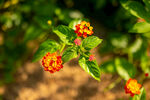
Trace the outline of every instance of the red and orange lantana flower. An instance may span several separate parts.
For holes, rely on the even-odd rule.
[[[89,61],[92,61],[96,59],[94,55],[91,54],[89,57]]]
[[[137,80],[133,79],[130,78],[127,82],[124,88],[126,93],[129,93],[132,97],[136,94],[140,94],[140,92],[141,84],[137,83]]]
[[[76,25],[75,27],[76,27],[75,33],[80,37],[83,36],[85,39],[87,36],[88,35],[92,35],[93,34],[93,30],[92,32],[93,28],[94,27],[90,26],[90,23],[85,21],[80,22],[82,23]]]
[[[52,53],[48,53],[44,56],[42,60],[42,64],[44,68],[45,71],[50,71],[48,72],[53,73],[60,70],[62,68],[63,68],[61,56],[57,56],[57,55],[56,51],[55,53],[50,54]]]

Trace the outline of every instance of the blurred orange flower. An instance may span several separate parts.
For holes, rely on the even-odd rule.
[[[89,61],[92,61],[96,59],[94,56],[95,55],[90,55],[89,57]]]
[[[76,45],[80,46],[81,44],[81,40],[79,39],[75,39],[74,41],[75,45]]]
[[[88,35],[92,35],[93,34],[93,30],[92,32],[93,28],[94,27],[90,26],[90,23],[85,21],[80,22],[82,23],[76,25],[75,28],[76,26],[75,34],[76,32],[79,37],[83,36],[85,39],[87,36]]]
[[[124,88],[126,93],[127,93],[131,94],[129,95],[133,97],[135,94],[140,94],[140,92],[141,84],[137,83],[137,80],[136,79],[132,79],[130,78],[127,82]]]
[[[57,53],[56,52],[52,53],[52,54],[48,52],[43,58],[42,60],[42,64],[44,68],[45,71],[50,71],[48,72],[53,73],[60,70],[62,68],[63,68],[61,56],[57,56]]]
[[[139,18],[137,20],[138,23],[143,22],[145,22],[145,19]]]

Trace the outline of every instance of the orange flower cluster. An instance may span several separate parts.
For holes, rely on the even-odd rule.
[[[48,53],[44,56],[42,60],[42,64],[44,68],[45,71],[50,71],[48,72],[53,73],[60,70],[62,68],[63,68],[61,56],[57,56],[57,55],[56,51],[55,53],[50,54],[52,53]]]
[[[92,32],[93,28],[94,27],[90,26],[90,23],[85,21],[82,21],[81,24],[78,24],[74,27],[76,27],[75,34],[76,32],[79,37],[83,36],[85,39],[87,36],[88,35],[92,35],[93,34],[93,30]]]
[[[145,19],[139,18],[137,20],[138,23],[142,22],[146,22]]]
[[[137,80],[133,79],[130,78],[127,82],[124,88],[126,93],[129,93],[132,97],[136,94],[140,94],[140,92],[141,84],[137,83]]]

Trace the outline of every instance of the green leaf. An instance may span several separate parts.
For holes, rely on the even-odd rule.
[[[124,0],[120,0],[121,3],[123,7],[127,10],[133,15],[139,18],[143,18],[144,19],[148,22],[150,23],[150,15],[146,10],[142,4],[136,1],[130,1]]]
[[[117,58],[116,57],[115,62],[116,69],[118,73],[123,79],[128,80],[129,78],[133,78],[135,76],[136,70],[133,64],[128,62],[126,59],[122,58]]]
[[[89,74],[95,79],[99,81],[100,81],[100,69],[97,63],[95,62],[97,61],[88,61],[88,59],[85,59],[87,58],[81,55],[79,59],[79,64],[84,70],[85,71]]]
[[[32,40],[38,37],[39,37],[39,36],[42,32],[42,30],[38,27],[34,25],[31,25],[27,30],[24,37],[24,42],[27,42],[28,40]]]
[[[145,87],[141,88],[140,92],[141,90],[141,92],[139,96],[140,100],[146,100],[146,92],[144,88]]]
[[[129,31],[129,32],[134,33],[145,33],[150,32],[150,24],[146,22],[140,22],[139,24],[139,22],[135,24]]]
[[[142,55],[143,55],[146,50],[146,49],[148,45],[146,44],[148,44],[146,39],[143,37],[144,38],[138,37],[131,45],[128,49],[128,53],[134,58],[132,59],[136,59],[140,60]]]
[[[128,46],[128,42],[129,38],[128,39],[129,36],[125,34],[122,34],[118,32],[119,33],[115,32],[112,32],[109,36],[110,41],[113,46],[117,48],[126,48]],[[109,46],[110,48],[110,45]]]
[[[139,51],[141,47],[143,42],[142,38],[137,38],[133,44],[129,47],[129,52],[134,53],[138,51],[138,49]]]
[[[136,95],[132,98],[129,99],[132,100],[146,100],[146,92],[144,88],[145,87],[141,88],[140,92],[142,92],[138,95]]]
[[[147,38],[150,38],[150,32],[146,33],[143,33],[142,35]]]
[[[86,50],[90,50],[98,46],[102,41],[102,39],[97,38],[99,37],[94,36],[90,36],[86,38],[82,41],[82,45],[81,46]]]
[[[52,53],[57,51],[59,49],[59,45],[56,41],[52,40],[47,40],[41,44],[36,52],[33,57],[33,61],[32,59],[33,62],[37,61],[43,57],[43,55],[44,57],[47,52],[48,52]]]
[[[106,62],[105,61],[102,65],[101,63],[100,69],[103,71],[101,72],[110,73],[115,73],[116,72],[115,61],[114,60],[110,60]]]
[[[79,24],[82,20],[80,19],[74,19],[76,20],[72,20],[69,24],[69,28],[71,28],[75,30],[75,28],[76,30],[75,25]]]
[[[150,10],[150,0],[143,0],[143,1],[148,9],[149,12]]]
[[[70,47],[66,49],[63,53],[62,57],[63,63],[64,63],[72,59],[77,57],[78,56],[77,51],[77,47]]]
[[[54,31],[52,32],[56,33],[63,42],[69,45],[73,45],[72,44],[74,40],[75,38],[76,40],[77,36],[75,32],[74,34],[74,30],[68,27],[69,26],[60,25],[52,30]]]
[[[148,56],[147,55],[147,50],[146,52],[142,54],[141,61],[140,65],[144,73],[150,73],[150,60]]]

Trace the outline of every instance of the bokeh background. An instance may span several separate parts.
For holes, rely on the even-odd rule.
[[[124,91],[124,87],[125,81],[118,79],[118,76],[114,68],[114,63],[113,59],[117,57],[121,57],[127,59],[137,67],[138,71],[136,78],[140,80],[141,79],[140,75],[144,73],[140,67],[142,61],[142,64],[150,65],[148,62],[150,58],[150,43],[148,38],[140,34],[132,33],[127,32],[137,20],[137,18],[133,16],[122,7],[118,0],[0,0],[0,100],[128,100],[130,95],[126,95]],[[78,64],[78,60],[74,59],[64,65],[64,68],[60,71],[53,74],[44,71],[42,67],[40,62],[32,63],[32,58],[35,52],[38,48],[40,43],[49,38],[52,39],[58,40],[58,38],[52,31],[52,27],[62,24],[67,26],[73,19],[77,19],[80,18],[85,18],[89,19],[91,24],[94,28],[94,35],[96,35],[103,39],[103,41],[100,46],[91,51],[95,55],[99,65],[103,70],[101,77],[101,83],[95,80],[80,68]],[[150,80],[147,78],[143,78],[143,85],[148,93],[146,95],[148,100],[150,99]],[[143,60],[143,55],[147,57],[148,60]],[[142,0],[138,0],[138,1],[142,3]],[[111,84],[115,82],[115,85]]]

